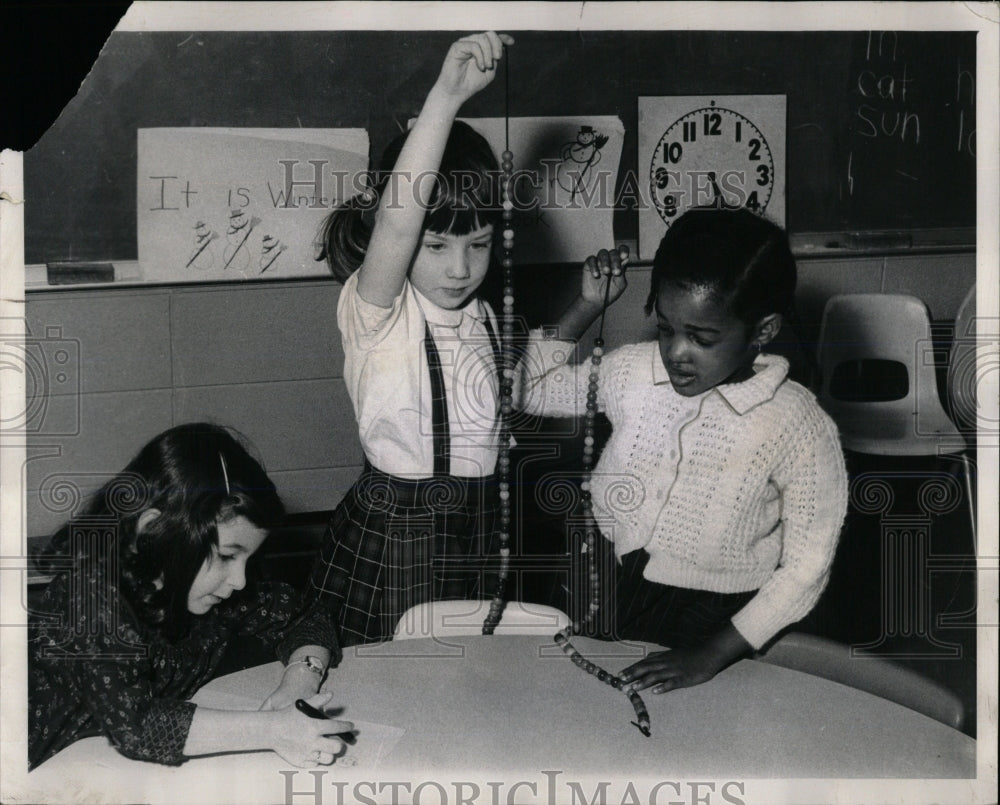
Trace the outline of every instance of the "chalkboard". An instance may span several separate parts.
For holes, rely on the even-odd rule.
[[[511,115],[615,115],[626,129],[618,183],[636,172],[638,95],[783,94],[787,96],[787,225],[791,233],[958,228],[975,226],[975,32],[902,32],[514,31],[517,42],[510,55]],[[136,259],[136,133],[139,128],[189,126],[283,128],[359,127],[367,129],[376,155],[418,110],[455,32],[120,32],[113,34],[79,93],[48,132],[25,156],[26,261]],[[499,81],[465,105],[463,115],[487,118],[503,114],[504,95]],[[637,212],[624,203],[613,217],[618,239],[637,238]]]
[[[841,157],[841,191],[847,195],[844,210],[848,223],[856,227],[901,228],[974,226],[975,213],[975,42],[970,36],[946,34],[872,32],[851,38],[849,85],[845,118],[849,122],[845,146],[838,146],[838,153],[846,153],[846,165]]]

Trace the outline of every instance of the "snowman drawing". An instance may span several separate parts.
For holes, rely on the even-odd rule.
[[[214,262],[214,249],[210,244],[220,236],[217,231],[209,230],[204,221],[198,220],[194,227],[194,246],[185,267],[205,270],[210,269]]]
[[[592,126],[582,125],[577,133],[575,141],[566,143],[560,149],[560,162],[557,166],[554,181],[573,198],[586,187],[591,170],[601,159],[601,150],[608,141],[609,137],[595,132]]]
[[[277,260],[281,253],[287,249],[287,245],[280,240],[273,237],[269,234],[265,234],[261,246],[262,251],[258,263],[261,274],[265,273],[273,264]]]
[[[224,269],[233,268],[244,271],[248,268],[250,261],[250,254],[248,246],[248,240],[253,231],[260,223],[260,219],[255,216],[248,217],[242,209],[234,209],[230,212],[229,223],[226,234],[227,245],[224,251]]]

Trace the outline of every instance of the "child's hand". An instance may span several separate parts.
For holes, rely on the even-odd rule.
[[[612,251],[602,250],[596,255],[588,257],[584,263],[581,287],[581,296],[588,305],[599,307],[604,306],[606,290],[608,304],[618,299],[626,289],[627,285],[625,270],[629,255],[629,249],[623,245]],[[610,289],[606,288],[610,280]]]
[[[652,653],[642,660],[625,669],[619,676],[623,683],[623,689],[631,688],[639,691],[652,687],[652,693],[662,693],[674,689],[698,685],[711,679],[724,667],[725,663],[720,664],[718,656],[706,648],[679,649]]]
[[[312,718],[300,712],[295,706],[291,705],[274,712],[274,728],[271,738],[271,748],[287,762],[298,767],[313,767],[317,765],[330,765],[343,751],[345,744],[338,738],[329,736],[352,731],[355,727],[351,722],[329,719],[325,720]],[[306,702],[319,710],[331,700],[332,693],[312,695]]]
[[[437,83],[441,89],[462,101],[467,99],[491,83],[495,76],[497,63],[502,56],[504,45],[512,45],[515,41],[508,35],[490,32],[464,37],[453,44],[447,54]]]
[[[279,710],[295,702],[299,698],[306,698],[316,694],[322,680],[318,675],[302,666],[287,667],[277,688],[265,699],[260,708],[262,710]]]

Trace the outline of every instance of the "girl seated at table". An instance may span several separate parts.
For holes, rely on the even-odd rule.
[[[54,576],[29,619],[29,767],[33,768],[78,739],[103,734],[126,757],[176,766],[193,755],[271,749],[296,767],[331,763],[342,748],[341,740],[324,735],[352,729],[350,723],[310,719],[293,705],[298,697],[319,708],[330,698],[317,692],[331,657],[340,659],[333,626],[323,611],[304,611],[293,589],[281,584],[247,586],[248,561],[283,515],[281,500],[263,468],[225,428],[201,423],[177,426],[152,439],[124,469],[95,494],[84,512],[57,531],[39,564]],[[241,635],[259,637],[286,665],[280,683],[258,711],[209,710],[186,701],[214,675],[228,645]]]
[[[797,269],[784,230],[750,211],[713,208],[688,211],[668,229],[655,255],[645,313],[656,312],[658,341],[625,346],[600,358],[597,394],[589,386],[589,363],[572,370],[557,363],[538,381],[525,383],[523,408],[538,415],[577,415],[584,399],[606,414],[614,428],[591,478],[592,507],[601,534],[614,545],[616,577],[601,597],[606,610],[598,622],[614,623],[614,637],[653,642],[673,650],[653,653],[619,675],[636,690],[651,688],[655,694],[704,682],[741,655],[759,647],[811,610],[826,585],[846,508],[847,476],[836,427],[808,390],[787,378],[789,363],[762,350],[778,333],[793,303]]]

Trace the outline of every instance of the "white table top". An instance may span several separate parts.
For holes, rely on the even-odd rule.
[[[533,780],[541,796],[550,780],[646,780],[836,778],[975,778],[976,744],[969,736],[892,702],[806,674],[750,660],[739,661],[706,684],[661,695],[645,694],[654,734],[647,739],[631,723],[635,715],[626,697],[575,667],[546,634],[536,636],[456,637],[399,641],[350,649],[326,683],[344,717],[360,725],[359,744],[325,772],[332,795],[332,780]],[[312,790],[313,780],[306,771],[295,771],[271,752],[192,759],[177,769],[130,761],[117,754],[102,738],[93,738],[72,745],[28,776],[42,786],[69,779],[91,792],[120,778],[125,781],[124,801],[175,801],[178,790],[194,787],[185,801],[232,802],[231,786],[239,782],[242,802],[288,802],[287,791]],[[252,709],[275,687],[282,669],[276,662],[214,680],[193,698],[201,705]],[[643,646],[575,639],[583,654],[615,672],[643,657]],[[295,796],[291,802],[316,802],[315,798]],[[588,802],[594,788],[582,787]],[[427,802],[441,801],[432,791]]]
[[[738,662],[709,683],[663,695],[644,694],[654,735],[647,739],[631,723],[635,714],[626,697],[577,668],[547,637],[508,636],[491,640],[475,637],[402,641],[353,649],[329,684],[337,703],[345,706],[344,717],[407,727],[419,719],[422,730],[407,730],[387,760],[394,768],[418,769],[453,766],[459,746],[468,766],[508,771],[554,766],[574,774],[610,766],[622,774],[641,774],[653,768],[681,775],[780,777],[914,777],[972,776],[975,742],[957,731],[892,702],[809,675],[753,661]],[[644,648],[578,638],[573,642],[590,659],[615,672],[643,657]]]

